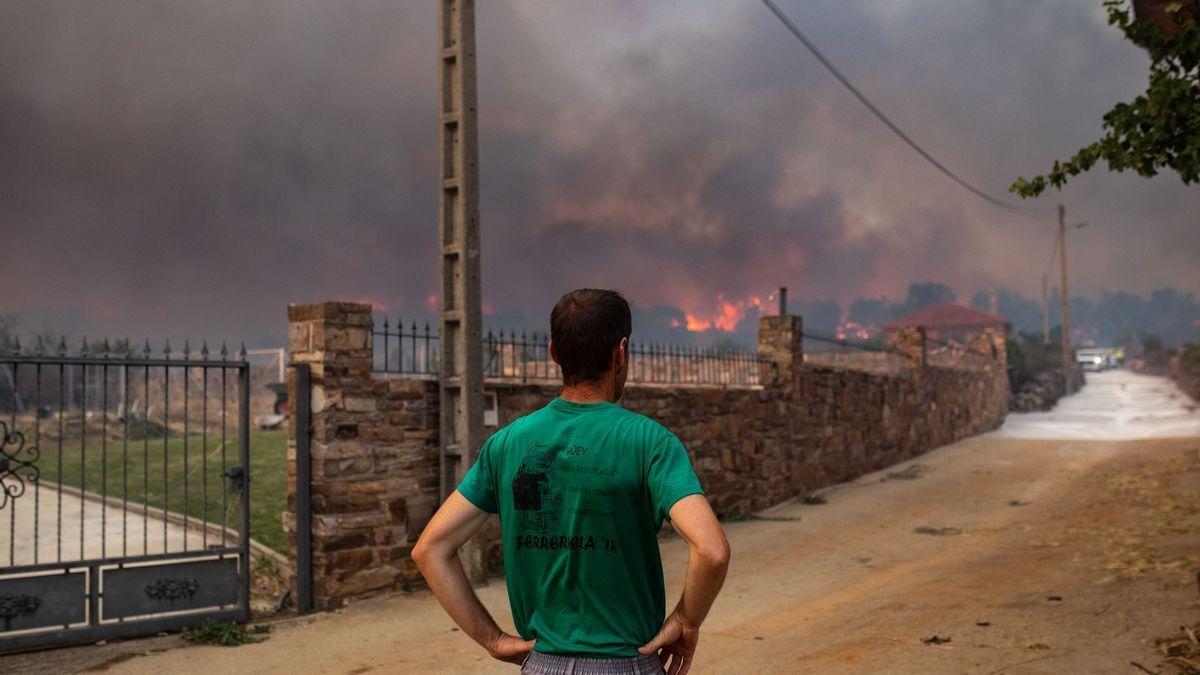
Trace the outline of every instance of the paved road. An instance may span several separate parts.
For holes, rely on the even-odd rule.
[[[123,510],[119,501],[104,504],[97,498],[82,499],[77,491],[66,488],[60,493],[52,482],[36,486],[28,486],[25,494],[0,511],[0,565],[18,565],[130,555],[153,554],[167,552],[184,551],[185,528],[174,522],[164,522],[160,511],[155,510],[144,519],[135,503],[132,510]],[[194,527],[186,530],[188,550],[202,550],[203,544],[201,532]]]
[[[1119,440],[1200,436],[1200,416],[1197,412],[1197,404],[1180,391],[1168,379],[1138,374],[1122,370],[1100,373],[1088,373],[1086,389],[1079,395],[1065,398],[1051,411],[1010,416],[997,436],[1010,438]]]
[[[994,673],[1135,673],[1131,660],[1156,670],[1156,651],[1148,642],[1200,617],[1193,570],[1200,566],[1195,543],[1200,535],[1200,440],[1195,438],[1079,440],[1072,419],[1057,428],[1040,418],[1015,417],[1000,432],[944,447],[903,465],[827,490],[827,505],[786,504],[762,514],[762,518],[727,525],[734,553],[729,581],[704,630],[694,673]],[[444,617],[429,593],[373,598],[337,612],[280,624],[267,642],[235,649],[196,647],[136,655],[181,644],[175,639],[95,654],[117,673],[193,672],[345,673],[388,672],[514,673],[516,669],[490,661]],[[1109,386],[1164,388],[1164,381],[1113,373],[1097,377],[1072,403],[1071,409],[1098,408],[1119,417]],[[677,594],[686,558],[686,546],[671,538],[662,545],[671,594]],[[495,581],[480,590],[485,603],[508,624],[504,584]],[[1161,401],[1139,395],[1124,399],[1123,406],[1149,405],[1144,414],[1161,412]],[[1036,423],[1052,439],[1015,438]],[[1185,411],[1175,422],[1196,424],[1200,414]],[[950,642],[932,645],[921,642],[935,635]]]

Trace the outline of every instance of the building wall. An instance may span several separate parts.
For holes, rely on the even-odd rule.
[[[629,386],[620,404],[656,419],[676,433],[688,449],[705,491],[719,516],[745,515],[828,485],[906,460],[931,449],[1000,426],[1007,412],[1009,389],[1002,360],[980,371],[920,366],[896,375],[817,367],[802,362],[800,317],[763,317],[759,335],[763,386],[755,388],[688,386]],[[292,361],[313,364],[313,483],[314,593],[318,606],[335,606],[348,597],[383,589],[422,583],[409,555],[417,537],[437,506],[438,398],[436,382],[370,373],[370,307],[365,305],[330,303],[290,308]],[[557,387],[489,382],[487,389],[497,394],[500,426],[539,408],[557,394]],[[493,523],[467,552],[466,566],[477,578],[502,570],[497,529]]]

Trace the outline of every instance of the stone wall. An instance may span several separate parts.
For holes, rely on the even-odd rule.
[[[760,389],[724,389],[709,387],[628,386],[620,405],[665,424],[684,442],[715,510],[723,517],[749,514],[794,497],[909,459],[929,450],[1000,426],[1008,410],[1007,375],[927,367],[922,375],[895,376],[802,365],[791,381]],[[532,385],[491,385],[488,391],[496,391],[501,425],[542,406],[557,394],[557,388]]]
[[[1000,426],[1007,412],[1009,391],[1004,361],[1003,336],[985,337],[999,347],[997,360],[984,370],[954,370],[919,365],[896,376],[806,365],[801,351],[802,324],[799,317],[773,316],[760,319],[761,387],[628,386],[621,405],[656,419],[674,431],[687,447],[710,501],[721,517],[747,514],[912,457],[939,446]],[[344,599],[372,591],[421,583],[408,554],[437,504],[437,387],[434,381],[371,374],[370,306],[357,304],[327,303],[289,308],[292,362],[313,364],[313,486],[314,594],[317,607],[337,606]],[[500,426],[541,407],[558,393],[555,387],[490,382],[486,390],[496,393]],[[494,573],[502,567],[494,525],[483,535],[465,563],[469,570]],[[294,453],[288,464],[294,478]]]

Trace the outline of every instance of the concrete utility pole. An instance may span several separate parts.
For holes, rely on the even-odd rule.
[[[1062,353],[1066,394],[1072,393],[1072,380],[1070,376],[1070,371],[1074,366],[1070,342],[1070,333],[1069,295],[1067,280],[1067,258],[1065,244],[1065,208],[1062,204],[1058,206],[1059,225],[1059,243],[1061,278],[1062,321]]]
[[[482,325],[478,189],[479,185],[474,0],[441,0],[439,14],[440,42],[440,205],[439,212],[441,285],[440,324],[440,499],[444,501],[470,466],[483,439]]]
[[[1049,328],[1048,287],[1048,275],[1043,272],[1042,279],[1042,294],[1043,316],[1043,346],[1050,346]]]

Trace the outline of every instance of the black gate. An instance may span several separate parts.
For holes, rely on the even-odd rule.
[[[62,343],[50,355],[40,342],[37,349],[0,356],[0,652],[140,635],[186,627],[206,619],[246,620],[249,616],[249,369],[243,351],[231,358],[226,349],[172,352],[169,345],[159,355],[127,345],[86,345],[73,357]]]

